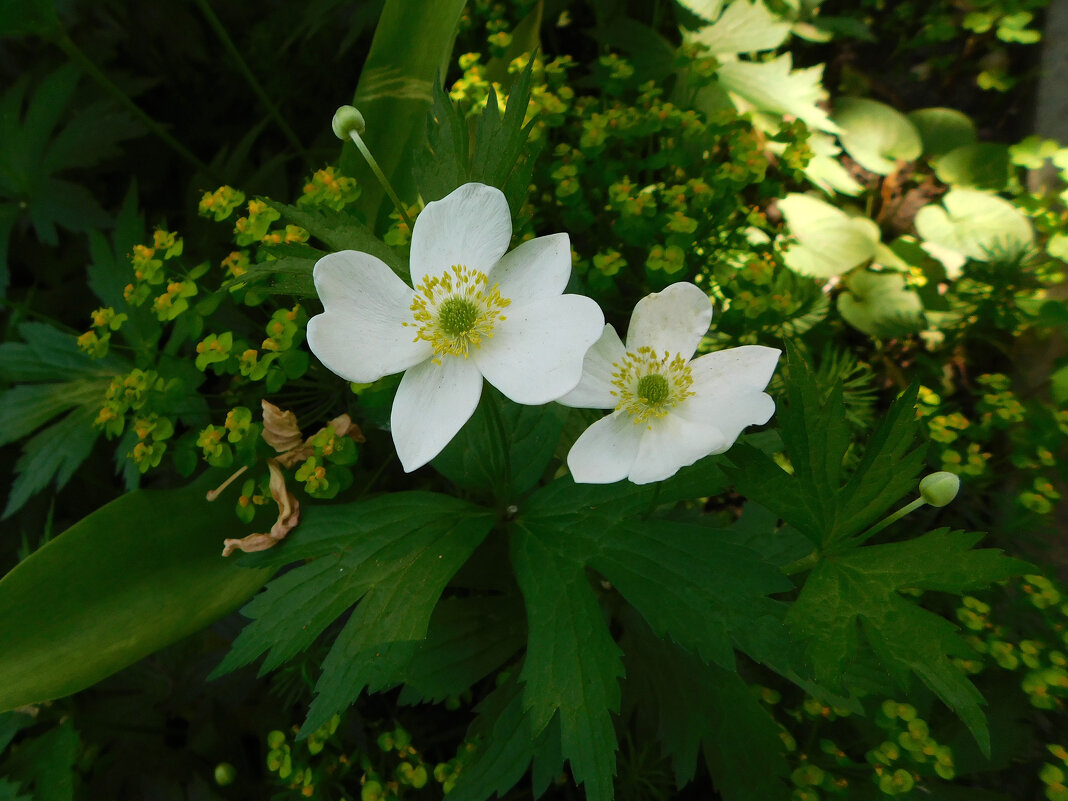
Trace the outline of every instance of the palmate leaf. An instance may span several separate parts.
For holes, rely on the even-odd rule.
[[[814,374],[792,345],[788,345],[789,376],[786,385],[786,404],[779,403],[777,414],[784,446],[794,469],[793,476],[785,472],[766,454],[742,443],[729,452],[735,467],[726,470],[739,493],[769,509],[798,530],[824,551],[860,542],[864,532],[904,496],[914,490],[924,463],[923,445],[916,445],[920,426],[913,413],[917,387],[913,386],[896,399],[868,440],[863,458],[851,477],[842,484],[843,461],[850,442],[840,383],[827,390],[818,386]]]
[[[703,752],[717,790],[727,801],[765,801],[786,796],[782,779],[788,771],[778,726],[753,694],[751,688],[737,674],[707,665],[689,653],[659,639],[637,615],[629,614],[623,618],[628,687],[637,685],[637,691],[627,695],[637,699],[626,712],[635,715],[640,726],[655,731],[665,753],[673,763],[677,785],[682,786],[694,778],[699,754]]]
[[[251,563],[268,564],[304,559],[313,560],[281,576],[241,611],[254,621],[244,629],[214,675],[224,673],[267,654],[260,671],[269,671],[306,648],[334,619],[359,602],[326,658],[304,732],[311,732],[336,712],[348,706],[368,683],[383,675],[394,675],[411,655],[411,651],[384,648],[384,666],[366,657],[390,644],[419,641],[426,636],[432,614],[447,583],[486,536],[494,521],[489,511],[448,496],[421,492],[395,493],[363,502],[310,510],[282,548]]]
[[[862,632],[882,662],[900,681],[913,672],[965,721],[985,755],[990,753],[989,733],[980,706],[982,698],[961,669],[952,663],[950,656],[969,658],[972,652],[949,621],[900,596],[903,589],[933,590],[958,594],[1025,572],[1030,566],[992,549],[973,551],[980,534],[940,529],[905,542],[871,546],[828,556],[815,567],[787,618],[797,635],[804,639],[818,680],[833,688],[842,687],[844,671],[858,652]]]

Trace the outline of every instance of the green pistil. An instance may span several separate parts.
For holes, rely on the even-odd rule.
[[[642,377],[638,383],[636,395],[649,406],[659,406],[669,399],[671,390],[668,380],[660,374],[653,373]]]
[[[477,305],[467,299],[459,297],[453,297],[442,303],[438,313],[438,322],[443,333],[450,337],[459,337],[471,331],[475,326],[478,320],[480,311]]]

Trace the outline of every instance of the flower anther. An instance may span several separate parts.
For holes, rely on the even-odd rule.
[[[507,319],[500,313],[512,303],[510,299],[502,297],[498,285],[489,287],[487,275],[460,265],[453,265],[443,276],[426,276],[416,289],[416,293],[410,307],[414,321],[404,325],[417,327],[416,338],[430,343],[438,357],[436,363],[441,364],[440,356],[447,355],[469,357],[471,348],[479,348],[484,338],[491,338],[496,324]]]
[[[568,456],[568,465],[576,483],[609,483],[625,479],[641,484],[665,479],[706,455],[727,451],[746,426],[765,423],[774,413],[774,402],[765,392],[781,351],[761,346],[743,346],[692,358],[712,319],[712,305],[705,292],[691,283],[676,283],[639,301],[632,316],[625,346],[610,324],[585,358],[583,379],[574,390],[558,400],[561,404],[578,407],[612,409],[612,413],[591,425],[576,441]]]

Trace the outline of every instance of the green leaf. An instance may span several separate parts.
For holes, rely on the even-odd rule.
[[[627,681],[624,700],[640,724],[653,730],[673,764],[678,787],[694,779],[699,753],[702,749],[716,788],[726,801],[756,801],[784,797],[783,779],[788,771],[778,725],[758,702],[750,687],[735,673],[707,665],[694,656],[656,637],[640,618],[632,614],[626,616],[623,643],[626,654]]]
[[[19,385],[0,394],[0,445],[15,441],[31,433],[45,423],[67,410],[79,406],[99,407],[103,400],[108,384],[106,379],[72,381],[64,383],[32,384]]]
[[[841,129],[839,137],[845,151],[865,169],[880,175],[889,175],[897,170],[898,161],[913,161],[922,154],[922,143],[919,132],[909,119],[888,105],[864,98],[840,98],[836,103],[833,120]]]
[[[870,336],[888,338],[916,332],[922,329],[924,324],[924,307],[919,295],[907,287],[904,276],[897,272],[860,270],[850,274],[846,282],[846,290],[837,297],[837,307],[842,316],[849,324]]]
[[[78,378],[111,376],[129,369],[125,362],[110,355],[102,359],[93,359],[79,349],[73,336],[44,323],[24,323],[17,328],[24,342],[7,342],[0,345],[0,377],[10,382],[63,381]]]
[[[92,424],[97,413],[94,409],[84,407],[69,414],[61,421],[42,430],[23,445],[21,454],[15,466],[16,478],[12,486],[2,518],[6,519],[21,507],[33,495],[43,489],[54,480],[57,491],[63,488],[74,472],[89,455],[100,433]]]
[[[493,388],[486,386],[474,414],[457,435],[433,462],[433,466],[457,486],[465,490],[488,493],[503,501],[514,499],[536,485],[554,454],[569,410],[556,404],[541,406],[525,406],[509,401]]]
[[[23,742],[2,765],[3,772],[25,787],[33,786],[33,798],[37,801],[75,801],[75,765],[80,749],[80,738],[71,720],[68,718],[61,723],[43,734]]]
[[[1011,202],[992,194],[972,189],[955,188],[942,197],[942,205],[932,204],[921,208],[915,218],[916,230],[927,246],[933,245],[974,260],[988,262],[1010,257],[1033,247],[1034,234],[1030,221]],[[937,251],[931,255],[939,256]]]
[[[331,251],[355,250],[367,253],[381,260],[403,279],[408,279],[408,269],[403,259],[368,228],[348,212],[322,208],[311,210],[276,202],[267,198],[261,198],[272,208],[279,212],[284,220],[301,227],[328,246]]]
[[[783,258],[788,267],[804,275],[826,279],[843,273],[874,258],[880,239],[879,226],[869,218],[861,216],[852,217],[834,206],[809,195],[789,194],[778,202],[791,234],[799,241],[784,248]]]
[[[781,469],[769,456],[750,446],[738,444],[730,451],[730,460],[737,466],[726,471],[739,493],[772,511],[824,550],[848,540],[858,541],[862,534],[906,494],[915,490],[924,462],[925,445],[915,445],[921,425],[915,419],[914,404],[918,388],[913,386],[896,399],[868,440],[863,458],[847,482],[842,481],[843,462],[850,440],[840,382],[829,388],[818,387],[815,376],[793,345],[788,343],[788,368],[785,403],[778,403],[777,415],[785,448],[794,470],[792,475]]]
[[[714,24],[696,30],[692,35],[692,40],[708,47],[713,55],[748,53],[774,49],[783,43],[790,34],[791,23],[769,11],[762,1],[737,0],[730,4]]]
[[[906,115],[919,132],[923,146],[923,153],[930,157],[939,157],[958,147],[975,143],[977,139],[977,132],[974,124],[968,116],[961,112],[950,108],[933,107],[915,110]]]
[[[233,610],[261,586],[271,571],[241,569],[219,556],[222,540],[238,527],[230,505],[205,502],[204,494],[212,482],[202,481],[177,491],[133,491],[88,516],[24,560],[0,581],[0,710],[57,698],[80,690],[155,651],[198,630]]]
[[[958,594],[1025,572],[1031,567],[994,549],[971,551],[980,538],[980,534],[940,529],[905,542],[865,547],[825,557],[811,574],[787,618],[797,635],[807,641],[807,651],[819,680],[833,689],[841,686],[843,673],[858,651],[862,632],[883,663],[900,681],[913,672],[964,721],[987,757],[990,752],[989,732],[980,707],[982,697],[950,657],[970,658],[973,653],[952,623],[900,596],[904,589],[933,590]]]
[[[10,782],[6,779],[0,778],[0,801],[35,801],[31,796],[22,794],[17,783]]]
[[[935,175],[944,183],[956,186],[999,191],[1005,189],[1012,175],[1008,146],[995,143],[973,143],[956,148],[938,158],[934,163]]]
[[[486,536],[493,524],[493,516],[486,510],[447,496],[422,492],[394,493],[367,501],[309,509],[299,527],[275,553],[249,561],[254,564],[286,562],[304,558],[313,560],[279,577],[241,611],[254,620],[240,633],[231,651],[212,675],[219,675],[267,654],[260,672],[273,669],[309,646],[330,623],[355,604],[359,603],[326,658],[304,732],[313,731],[333,714],[348,705],[374,677],[393,674],[411,655],[402,649],[387,652],[387,670],[368,657],[387,644],[421,640],[426,636],[431,615],[447,582]]]
[[[733,61],[721,64],[715,75],[721,87],[761,112],[768,112],[780,115],[789,114],[799,118],[812,128],[835,133],[838,129],[819,105],[827,96],[822,84],[823,65],[793,70],[791,54],[785,53],[771,60],[762,62]]]
[[[820,131],[810,131],[808,144],[813,154],[809,162],[804,169],[805,176],[817,186],[829,194],[838,193],[853,195],[859,195],[863,188],[843,165],[840,160],[841,150],[831,136]]]
[[[523,647],[526,641],[526,629],[516,624],[524,614],[515,599],[497,596],[473,596],[462,598],[446,598],[439,603],[431,619],[427,638],[418,644],[404,672],[404,687],[399,703],[438,702],[466,691],[474,684],[500,667]]]
[[[622,653],[611,636],[583,566],[556,552],[527,527],[514,528],[511,539],[511,559],[527,610],[529,632],[526,658],[521,676],[523,684],[523,708],[530,711],[533,732],[540,733],[559,715],[561,753],[570,763],[575,782],[585,786],[586,796],[593,801],[609,801],[613,796],[616,742],[611,714],[619,712],[620,695],[619,680],[623,676]]]
[[[427,119],[427,135],[423,147],[414,159],[413,170],[416,183],[425,201],[439,200],[468,180],[469,170],[469,147],[468,124],[439,81],[434,83],[433,105]]]

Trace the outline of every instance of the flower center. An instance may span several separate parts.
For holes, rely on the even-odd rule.
[[[694,394],[690,389],[692,382],[692,374],[687,360],[677,353],[673,356],[665,351],[661,357],[651,348],[643,347],[635,351],[628,351],[619,363],[614,364],[615,369],[612,384],[618,389],[611,394],[619,399],[615,409],[626,411],[637,425],[645,423],[652,417],[662,418],[682,401]]]
[[[416,295],[410,305],[414,321],[403,325],[417,327],[415,341],[422,340],[431,343],[438,357],[435,361],[440,364],[441,355],[469,356],[470,349],[480,347],[483,338],[492,337],[495,324],[505,318],[501,313],[512,301],[501,296],[497,284],[489,288],[487,276],[483,272],[455,264],[441,276],[426,276],[416,288]]]

